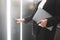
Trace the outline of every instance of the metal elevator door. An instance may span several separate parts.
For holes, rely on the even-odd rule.
[[[20,18],[20,0],[11,0],[11,36],[12,40],[20,40],[20,24],[17,24],[16,21],[17,18]]]
[[[20,24],[17,24],[16,22],[16,18],[20,18],[20,0],[11,0],[11,37],[12,39],[10,40],[20,40]],[[7,0],[0,0],[0,40],[7,40]]]
[[[0,40],[7,40],[7,24],[6,17],[7,19],[6,12],[6,0],[0,0]]]

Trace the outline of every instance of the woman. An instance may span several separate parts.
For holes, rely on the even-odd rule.
[[[56,30],[57,24],[60,23],[60,17],[59,19],[60,15],[60,7],[59,9],[60,5],[60,0],[47,0],[44,6],[43,5],[43,9],[50,13],[53,17],[48,18],[40,21],[41,22],[36,23],[33,19],[33,24],[34,28],[33,26],[33,31],[36,36],[36,40],[54,40],[54,38]],[[21,19],[17,19],[17,23],[23,22],[27,23],[32,20],[32,19],[34,15],[37,10],[40,3],[39,1],[37,5],[37,6],[33,12],[33,15],[26,18]],[[50,31],[44,27],[51,27],[49,26],[53,26],[52,31]]]

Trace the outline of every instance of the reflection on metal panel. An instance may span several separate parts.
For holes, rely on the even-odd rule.
[[[60,28],[57,28],[55,36],[55,40],[60,40]]]
[[[2,25],[1,20],[2,22],[1,18],[2,20],[1,15],[1,0],[0,1],[0,40],[2,40]]]
[[[16,21],[17,18],[20,18],[20,3],[19,2],[20,0],[17,1],[13,0],[15,1],[12,0],[12,1],[11,5],[12,3],[11,10],[11,31],[12,35],[11,33],[12,37],[12,40],[20,40],[20,24],[17,24]]]
[[[23,18],[25,18],[32,15],[33,13],[33,0],[23,0],[23,7],[22,5],[23,11]],[[30,21],[29,23],[25,24],[27,23],[23,23],[23,29],[22,27],[23,31],[23,35],[22,33],[23,37],[23,40],[32,40],[32,23]]]
[[[6,17],[6,0],[1,0],[1,5],[0,3],[1,7],[1,11],[0,16],[1,14],[0,20],[1,22],[0,23],[1,25],[0,26],[2,30],[1,29],[2,33],[2,40],[7,40],[7,26],[6,22],[7,24]]]

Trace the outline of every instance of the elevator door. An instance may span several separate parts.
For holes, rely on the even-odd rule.
[[[6,17],[7,19],[6,12],[6,0],[0,0],[0,40],[7,40],[7,24]]]
[[[11,40],[20,40],[20,24],[17,24],[16,21],[17,18],[20,18],[20,0],[11,0]]]

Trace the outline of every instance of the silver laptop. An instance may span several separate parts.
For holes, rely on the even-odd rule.
[[[43,9],[39,8],[35,14],[32,19],[36,22],[38,22],[43,19],[48,18],[53,16],[51,15]]]
[[[33,20],[36,22],[38,22],[43,19],[48,18],[53,16],[51,15],[43,9],[39,8],[33,17]],[[49,27],[46,27],[47,29],[51,31],[53,27],[53,26]]]

